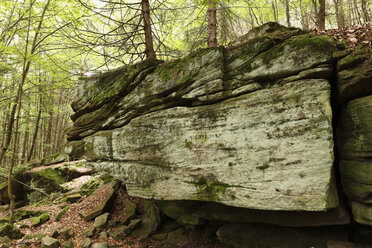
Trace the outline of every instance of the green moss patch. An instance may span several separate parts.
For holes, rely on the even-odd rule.
[[[211,178],[201,177],[200,176],[195,183],[196,188],[197,186],[197,193],[199,200],[203,200],[214,201],[219,200],[221,193],[222,195],[226,193],[226,189],[230,186],[227,184],[221,183]]]
[[[361,45],[360,45],[356,47],[353,52],[350,53],[345,57],[338,61],[337,68],[339,71],[344,69],[349,68],[361,63],[369,57],[368,51],[368,47],[364,47]]]
[[[60,220],[65,213],[69,210],[69,206],[64,207],[55,217],[55,220],[58,221]]]

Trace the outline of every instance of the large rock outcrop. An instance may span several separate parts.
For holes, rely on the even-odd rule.
[[[337,138],[339,151],[341,180],[343,189],[349,200],[352,211],[355,221],[363,224],[372,225],[372,94],[372,60],[368,56],[368,52],[363,49],[357,49],[356,51],[338,62],[339,74],[339,101],[344,104],[340,108],[340,116],[338,126]]]
[[[338,47],[331,37],[303,34],[299,29],[289,29],[270,23],[231,46],[204,49],[178,60],[162,63],[150,60],[80,81],[75,95],[73,120],[75,125],[69,132],[69,145],[67,150],[72,158],[86,158],[95,169],[107,171],[125,180],[130,195],[161,200],[196,200],[218,202],[232,206],[263,210],[322,211],[339,206],[333,170],[334,153],[330,79],[335,77],[333,53]]]

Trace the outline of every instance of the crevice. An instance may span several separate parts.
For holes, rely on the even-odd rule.
[[[329,80],[331,85],[331,97],[332,119],[333,140],[334,144],[334,162],[333,167],[335,178],[335,182],[336,184],[339,201],[340,206],[344,206],[349,214],[351,222],[351,228],[349,236],[348,241],[353,242],[352,232],[353,234],[353,227],[355,223],[353,220],[352,211],[348,203],[347,197],[343,189],[341,180],[340,163],[339,151],[338,134],[341,122],[341,109],[338,103],[338,90],[337,92],[338,80],[337,61],[334,61],[332,65],[333,65],[333,74],[331,79]]]

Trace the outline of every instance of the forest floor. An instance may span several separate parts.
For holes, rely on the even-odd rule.
[[[101,197],[103,199],[108,192],[102,191],[98,194],[93,194],[89,196],[83,196],[78,202],[72,203],[67,203],[64,201],[55,201],[51,202],[46,199],[45,203],[28,205],[21,208],[15,211],[20,211],[43,212],[49,214],[49,220],[41,225],[34,226],[30,225],[22,225],[18,223],[15,224],[24,235],[21,239],[14,240],[0,247],[29,247],[31,248],[42,247],[42,243],[41,239],[46,236],[51,237],[54,230],[59,231],[67,227],[72,227],[74,233],[73,237],[67,240],[72,241],[74,247],[83,247],[83,241],[88,238],[84,233],[88,229],[93,227],[95,220],[86,221],[82,218],[81,213],[88,211],[95,202],[99,202]],[[180,225],[168,217],[162,216],[162,223],[156,228],[156,232],[151,233],[147,238],[136,238],[129,235],[121,239],[115,239],[108,234],[119,227],[115,226],[111,227],[107,225],[103,226],[96,235],[90,237],[92,244],[106,242],[110,247],[153,248],[158,247],[171,248],[175,247],[206,248],[226,248],[227,246],[219,242],[215,235],[215,230],[211,231],[211,227],[207,225],[199,226],[190,226]],[[116,191],[116,197],[109,211],[109,219],[120,223],[122,218],[122,214],[126,207],[125,202],[129,200],[136,205],[136,213],[133,218],[144,215],[144,208],[145,200],[140,198],[129,196],[122,182]],[[181,229],[181,238],[177,240],[169,241],[169,236]],[[70,206],[66,213],[57,221],[55,219],[57,215],[66,205]],[[9,215],[9,210],[4,210],[0,212],[0,219],[6,219]],[[60,235],[55,238],[60,242],[62,248],[66,242]],[[168,227],[173,225],[173,229],[163,228],[166,224]],[[54,168],[57,166],[53,165],[45,168]],[[89,197],[93,198],[88,201],[85,200]],[[91,204],[86,203],[91,202]]]

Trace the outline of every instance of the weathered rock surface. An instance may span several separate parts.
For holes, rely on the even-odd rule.
[[[354,50],[355,51],[339,61],[337,66],[342,70],[338,72],[337,88],[338,98],[338,103],[345,103],[350,100],[359,96],[364,96],[372,93],[372,59],[365,61],[368,57],[368,53],[366,49],[360,48]]]
[[[115,196],[115,192],[114,188],[112,184],[107,184],[103,185],[99,188],[90,196],[80,203],[84,206],[85,205],[90,207],[86,209],[83,209],[81,213],[80,214],[84,220],[88,221],[91,220],[100,215],[106,210],[110,207],[110,205],[113,201]]]
[[[364,224],[372,225],[372,201],[371,197],[372,193],[372,144],[372,96],[366,96],[348,102],[342,110],[339,130],[340,168],[342,183],[344,191],[351,202],[354,219],[358,222]]]
[[[42,248],[58,248],[60,247],[60,243],[59,240],[49,237],[43,237],[42,240]]]
[[[0,224],[0,237],[6,236],[11,239],[20,239],[23,235],[19,229],[12,225],[7,223],[2,223],[4,224]]]
[[[180,107],[163,110],[138,117],[125,126],[111,131],[102,131],[83,140],[90,160],[97,160],[103,157],[110,158],[114,162],[96,162],[91,164],[98,170],[107,169],[114,174],[125,178],[129,193],[136,196],[167,200],[206,200],[220,202],[233,206],[261,209],[306,210],[320,211],[338,206],[337,196],[332,184],[333,145],[331,121],[332,115],[329,102],[330,90],[329,82],[323,80],[306,80],[286,84],[280,87],[261,90],[216,104],[194,108]]]
[[[74,125],[69,132],[70,143],[67,149],[71,158],[86,158],[91,167],[123,178],[130,195],[161,200],[192,200],[217,202],[236,207],[267,210],[310,211],[326,211],[339,206],[332,168],[334,160],[330,80],[335,78],[335,58],[336,44],[330,37],[305,34],[296,29],[289,29],[269,23],[260,29],[254,30],[234,46],[203,49],[186,57],[159,65],[159,61],[149,61],[126,67],[81,81],[73,105],[74,113]],[[338,66],[339,70],[350,67]]]

